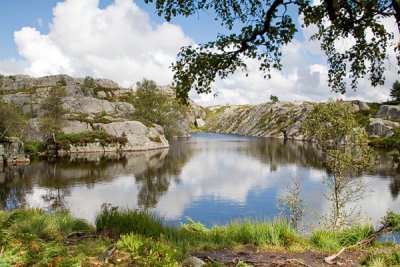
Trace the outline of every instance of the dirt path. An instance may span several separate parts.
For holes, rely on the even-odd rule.
[[[366,252],[352,251],[346,252],[338,258],[338,262],[334,265],[328,265],[323,261],[327,254],[315,252],[305,252],[293,253],[270,251],[260,251],[254,247],[245,247],[240,250],[230,249],[223,249],[212,251],[204,251],[193,253],[192,255],[201,259],[207,262],[218,262],[228,266],[236,266],[239,261],[245,262],[254,266],[262,266],[281,267],[286,266],[290,267],[305,266],[359,266],[359,259],[366,255]]]

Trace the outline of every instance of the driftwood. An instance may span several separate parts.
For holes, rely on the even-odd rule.
[[[338,257],[345,251],[352,248],[359,247],[367,246],[369,245],[379,238],[383,232],[387,231],[391,226],[390,224],[386,223],[385,223],[382,227],[369,236],[358,242],[352,245],[345,247],[344,247],[337,253],[333,255],[324,258],[324,262],[328,263],[328,264],[332,265],[338,263],[334,260]]]
[[[116,246],[114,245],[109,248],[104,252],[100,255],[99,254],[98,259],[105,262],[106,263],[108,263],[108,259],[112,256],[116,249]]]

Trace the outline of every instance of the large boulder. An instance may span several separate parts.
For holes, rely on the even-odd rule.
[[[78,121],[74,120],[69,120],[64,122],[64,126],[62,128],[62,132],[64,132],[66,134],[76,133],[80,133],[84,132],[93,131],[91,125],[85,122]]]
[[[195,125],[198,127],[204,127],[206,124],[204,120],[200,118],[199,118],[195,120]]]
[[[91,97],[82,97],[78,98],[70,97],[66,97],[64,103],[62,107],[70,113],[96,114],[101,113],[105,113],[110,114],[114,113],[116,108],[115,104],[106,100],[102,100]]]
[[[41,119],[38,118],[28,119],[27,125],[26,138],[27,140],[38,141],[43,141],[44,135],[42,131],[40,129],[41,123]]]
[[[373,137],[392,137],[394,133],[393,132],[393,128],[398,127],[400,126],[400,123],[379,118],[372,118],[368,127],[368,134]]]
[[[3,144],[4,148],[4,157],[5,161],[9,164],[20,164],[29,163],[30,159],[25,156],[24,150],[24,146],[23,142],[21,142],[19,138],[15,137],[8,137]]]
[[[367,111],[371,109],[370,108],[369,105],[365,102],[360,101],[359,104],[359,109],[363,111]]]
[[[120,149],[124,151],[133,151],[154,149],[170,147],[169,146],[168,142],[163,134],[155,127],[146,127],[143,123],[136,121],[125,121],[121,122],[114,122],[106,124],[94,124],[94,128],[97,130],[102,130],[111,135],[119,137],[126,137],[128,142],[123,146]]]
[[[400,120],[400,105],[382,105],[376,115],[377,118],[386,119]]]

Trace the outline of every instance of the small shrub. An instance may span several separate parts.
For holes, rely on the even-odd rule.
[[[69,134],[61,133],[57,134],[56,138],[58,146],[64,148],[68,148],[69,145],[78,145],[83,146],[88,143],[99,142],[103,145],[113,144],[117,143],[122,144],[126,144],[128,140],[126,137],[118,137],[110,135],[103,131],[92,131],[94,132],[89,132],[73,133]]]
[[[128,233],[132,232],[144,235],[150,237],[158,237],[166,232],[166,229],[163,224],[161,219],[156,216],[149,213],[145,211],[137,210],[121,210],[108,206],[103,206],[101,212],[97,215],[95,219],[95,223],[97,230],[110,230],[120,234]]]
[[[320,249],[324,251],[336,251],[343,247],[353,245],[371,235],[375,231],[371,225],[359,225],[359,224],[352,227],[345,228],[341,231],[323,230],[318,230],[312,233],[310,239],[311,244],[316,248]]]
[[[270,97],[270,101],[274,103],[279,102],[279,100],[277,96],[271,94]]]
[[[30,154],[36,154],[45,151],[45,144],[41,141],[27,141],[24,143],[25,153]]]
[[[62,77],[59,81],[58,80],[56,84],[59,86],[66,86],[67,85],[66,81],[64,77]]]
[[[400,251],[396,250],[391,251],[393,252],[387,253],[371,253],[369,254],[363,259],[359,262],[363,265],[370,266],[400,266]]]
[[[179,121],[183,118],[187,108],[181,105],[171,96],[169,96],[159,91],[155,82],[150,80],[143,79],[143,81],[137,83],[137,91],[129,97],[128,101],[135,106],[135,110],[131,117],[134,119],[143,122],[148,120],[151,124],[155,123],[161,125],[164,129],[166,137],[170,138],[177,134],[179,130]]]
[[[177,254],[176,250],[173,245],[168,243],[165,241],[158,241],[154,240],[154,239],[131,233],[132,234],[122,235],[120,239],[117,244],[118,248],[129,251],[130,252],[133,262],[141,266],[179,266],[177,259]]]
[[[316,248],[320,249],[324,251],[336,251],[340,249],[340,244],[335,235],[334,232],[326,230],[319,230],[312,233],[310,239],[311,244]]]

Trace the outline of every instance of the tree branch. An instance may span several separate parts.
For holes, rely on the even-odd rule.
[[[270,31],[271,24],[273,17],[279,6],[283,4],[284,0],[276,0],[272,3],[271,7],[268,10],[266,14],[262,29],[254,31],[250,37],[245,39],[241,41],[240,45],[240,49],[237,50],[231,53],[236,56],[243,52],[247,50],[249,46],[248,44],[251,42],[255,41],[258,36],[262,36]]]

